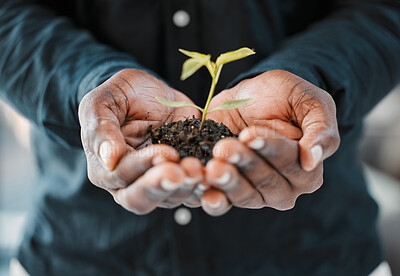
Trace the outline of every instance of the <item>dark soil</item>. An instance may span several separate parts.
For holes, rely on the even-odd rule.
[[[220,140],[227,137],[238,137],[230,131],[228,127],[221,123],[218,123],[212,120],[206,120],[202,131],[199,130],[201,122],[201,119],[193,118],[171,123],[167,123],[156,129],[151,129],[152,144],[166,144],[175,148],[179,153],[182,158],[189,156],[197,157],[205,165],[212,157],[212,147]]]

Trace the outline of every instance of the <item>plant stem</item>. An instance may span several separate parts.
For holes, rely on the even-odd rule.
[[[212,82],[208,97],[205,107],[203,110],[202,115],[202,119],[200,127],[200,132],[203,129],[207,113],[208,108],[212,98],[215,90],[216,84],[215,80],[213,78]]]
[[[220,66],[219,66],[216,73],[215,78],[212,79],[212,81],[209,93],[206,104],[203,110],[202,115],[202,119],[200,127],[200,131],[203,129],[207,114],[208,114],[208,110],[210,102],[213,97],[216,85],[218,82],[220,74],[222,69],[222,65]]]

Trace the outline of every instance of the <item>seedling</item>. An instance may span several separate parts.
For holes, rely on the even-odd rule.
[[[255,53],[254,51],[246,47],[244,47],[235,51],[231,51],[220,55],[215,62],[211,61],[211,55],[210,55],[179,49],[180,52],[190,57],[190,58],[185,61],[182,68],[181,79],[183,81],[192,75],[203,66],[206,66],[211,76],[212,80],[207,100],[204,109],[198,106],[188,102],[182,101],[170,101],[160,97],[156,97],[157,100],[164,105],[171,107],[193,107],[198,109],[202,114],[202,119],[200,127],[202,131],[207,114],[218,110],[229,110],[238,108],[247,104],[253,100],[252,98],[235,100],[229,100],[222,103],[218,106],[211,110],[208,110],[212,97],[213,99],[215,88],[219,79],[223,65],[230,62],[244,58]]]

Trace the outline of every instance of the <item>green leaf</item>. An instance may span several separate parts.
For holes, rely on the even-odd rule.
[[[182,68],[181,79],[181,80],[185,80],[186,79],[192,75],[203,66],[206,66],[212,76],[213,76],[214,71],[213,66],[211,60],[210,61],[211,56],[195,52],[179,49],[179,51],[188,56],[192,58],[185,61]]]
[[[207,61],[203,60],[196,59],[194,58],[190,58],[184,62],[182,69],[181,77],[180,78],[182,81],[186,79],[192,75],[199,69],[206,64]]]
[[[155,97],[160,103],[166,106],[171,107],[193,107],[203,112],[203,108],[200,107],[188,102],[182,101],[170,101],[160,97]]]
[[[215,108],[207,112],[210,113],[217,110],[226,110],[235,109],[240,107],[246,105],[254,100],[253,98],[249,98],[247,99],[233,100],[229,100],[224,102]]]
[[[216,66],[218,67],[224,64],[237,60],[247,57],[247,56],[255,54],[255,52],[247,47],[244,47],[237,50],[228,52],[220,55],[217,59],[216,62]]]
[[[198,59],[202,59],[209,58],[212,56],[204,54],[196,52],[184,50],[185,49],[178,49],[180,52],[192,58]]]

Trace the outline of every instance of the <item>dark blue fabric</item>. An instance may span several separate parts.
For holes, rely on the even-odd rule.
[[[18,258],[31,275],[368,275],[382,260],[376,227],[377,206],[368,195],[356,152],[363,117],[400,79],[400,5],[398,1],[238,0],[201,1],[75,0],[66,1],[0,0],[0,94],[35,124],[34,141],[40,173],[35,185],[35,208],[31,213]],[[293,210],[282,212],[267,208],[260,210],[233,209],[222,217],[212,218],[199,209],[192,209],[193,220],[186,227],[174,223],[173,210],[158,209],[147,216],[138,216],[128,212],[116,204],[108,193],[90,184],[87,178],[85,157],[81,148],[77,112],[79,101],[85,94],[122,68],[137,68],[153,72],[200,104],[204,102],[209,83],[207,72],[203,70],[184,82],[178,80],[184,58],[176,49],[183,48],[215,55],[244,46],[254,48],[258,54],[241,61],[233,63],[224,70],[219,88],[272,69],[288,70],[327,90],[335,99],[342,142],[338,152],[324,163],[324,185],[316,193],[301,196]],[[174,27],[171,16],[178,9],[186,10],[191,16],[191,23],[185,28]]]

